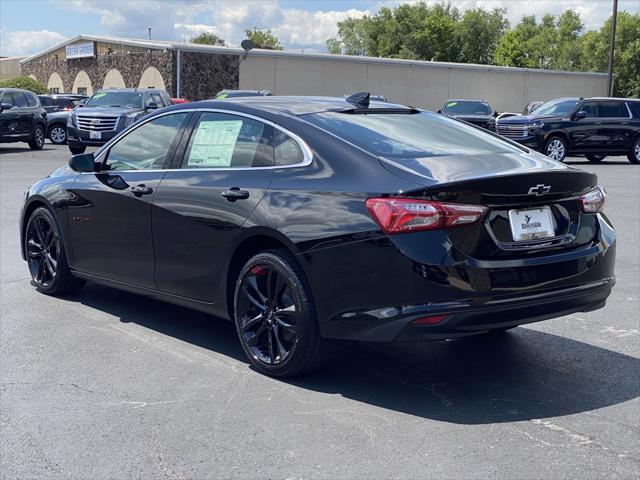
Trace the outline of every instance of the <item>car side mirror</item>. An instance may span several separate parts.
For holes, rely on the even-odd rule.
[[[438,109],[437,112],[437,113],[441,114],[442,113],[442,109]]]
[[[85,106],[86,102],[87,101],[81,101],[77,106],[77,108],[80,108]]]
[[[158,104],[154,102],[150,103],[149,103],[146,108],[149,109],[158,109]]]
[[[95,169],[95,159],[93,153],[87,153],[85,154],[79,154],[71,156],[69,160],[69,165],[71,169],[77,172],[93,172]]]
[[[585,111],[579,111],[574,114],[574,120],[579,120],[583,119],[587,117],[587,112]]]
[[[495,111],[494,109],[493,115],[494,117],[498,117],[499,115],[498,111]]]
[[[10,109],[14,106],[10,103],[4,102],[0,104],[0,111],[2,111]]]

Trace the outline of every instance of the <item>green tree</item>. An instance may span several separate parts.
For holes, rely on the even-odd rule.
[[[211,33],[204,32],[190,39],[191,43],[199,44],[212,45],[216,45],[219,37]]]
[[[518,24],[512,29],[506,32],[501,38],[494,51],[493,60],[494,64],[518,67],[537,67],[529,49],[530,41],[537,35],[539,30],[536,21],[535,16],[524,16]]]
[[[350,17],[338,23],[338,37],[330,39],[326,43],[329,53],[338,54],[344,49],[345,54],[350,55],[371,55],[367,51],[365,45],[367,33],[365,26],[368,17],[357,19]]]
[[[0,83],[0,88],[17,88],[27,90],[32,92],[36,94],[43,94],[48,92],[47,87],[43,84],[31,78],[31,77],[22,76],[1,82]]]
[[[246,38],[251,40],[255,44],[257,48],[262,48],[274,50],[283,50],[283,47],[280,43],[278,38],[273,34],[271,30],[261,30],[256,27],[255,26],[253,30],[247,29],[245,31]]]
[[[506,17],[506,9],[495,8],[491,12],[480,8],[465,11],[459,24],[458,29],[458,36],[460,47],[460,52],[459,59],[463,62],[486,64],[491,63],[494,51],[504,33],[509,27],[509,23]]]

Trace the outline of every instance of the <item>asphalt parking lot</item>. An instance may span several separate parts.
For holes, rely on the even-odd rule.
[[[27,269],[19,254],[18,219],[24,188],[68,160],[68,148],[46,144],[43,151],[33,152],[20,144],[0,146],[1,216],[0,355],[1,479],[221,478],[637,478],[640,474],[640,245],[640,168],[619,157],[595,166],[580,158],[568,159],[569,164],[596,172],[610,194],[606,211],[618,230],[617,285],[604,310],[576,314],[516,329],[504,335],[479,337],[451,342],[397,346],[343,345],[332,368],[300,379],[280,381],[265,377],[248,368],[231,323],[175,306],[90,284],[77,295],[59,299],[38,294],[30,285]]]

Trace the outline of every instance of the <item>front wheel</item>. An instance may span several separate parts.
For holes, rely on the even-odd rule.
[[[544,154],[550,158],[559,162],[563,162],[566,156],[567,150],[567,146],[566,142],[562,137],[558,136],[552,136],[545,142],[544,149]]]
[[[72,276],[67,263],[65,251],[61,234],[54,216],[46,207],[39,207],[30,216],[27,225],[24,239],[25,243],[24,247],[28,265],[33,284],[38,291],[50,295],[59,295],[72,292],[82,287],[84,282]]]
[[[71,153],[75,155],[77,154],[81,154],[85,152],[86,148],[85,146],[75,146],[69,145],[69,149]]]
[[[39,150],[43,148],[45,141],[45,134],[43,126],[38,124],[35,128],[32,135],[31,139],[28,143],[29,147],[33,150]]]
[[[263,374],[278,377],[289,377],[301,374],[318,367],[327,360],[329,348],[325,339],[321,338],[315,314],[315,310],[308,290],[303,279],[303,275],[294,258],[285,250],[274,250],[255,255],[245,265],[240,274],[236,283],[234,302],[234,313],[236,328],[243,349],[253,366]]]
[[[600,163],[605,157],[606,159],[606,155],[596,154],[586,154],[585,156],[589,162],[594,163]]]
[[[629,161],[633,164],[640,164],[640,136],[635,139],[635,140],[629,153],[628,152],[628,157]]]
[[[57,145],[61,145],[66,143],[67,139],[66,127],[60,125],[56,125],[51,127],[49,133],[49,138],[51,142]]]

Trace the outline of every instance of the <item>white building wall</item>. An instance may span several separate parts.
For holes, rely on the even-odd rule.
[[[405,61],[324,55],[253,51],[240,64],[240,89],[268,89],[275,95],[317,95],[340,96],[358,91],[369,91],[373,94],[383,95],[392,102],[435,110],[441,107],[447,98],[470,98],[487,100],[497,111],[520,111],[529,102],[567,96],[606,96],[607,77],[603,74],[564,72],[543,72],[535,70],[487,66]]]

